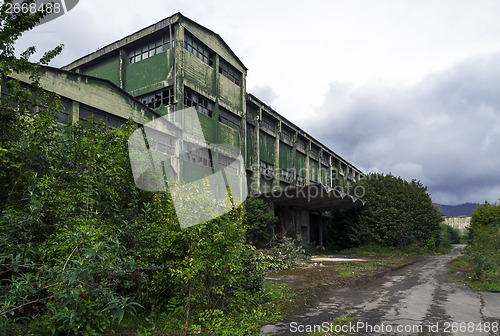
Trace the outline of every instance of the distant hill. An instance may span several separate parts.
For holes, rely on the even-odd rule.
[[[441,209],[441,212],[442,216],[449,217],[470,216],[471,216],[474,211],[478,205],[477,203],[463,203],[465,204],[455,205],[439,205]]]

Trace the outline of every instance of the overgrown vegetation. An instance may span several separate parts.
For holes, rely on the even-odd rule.
[[[438,210],[434,205],[425,187],[419,181],[413,180],[409,182],[399,177],[381,174],[370,174],[364,179],[353,184],[353,188],[361,187],[366,191],[363,200],[367,203],[362,208],[344,211],[336,218],[336,222],[330,226],[328,237],[339,237],[344,233],[345,240],[333,240],[328,241],[331,249],[337,250],[356,247],[392,248],[400,250],[431,251],[438,249],[441,243],[441,217]]]
[[[259,264],[259,267],[264,270],[284,270],[293,268],[310,256],[310,249],[307,243],[299,240],[288,237],[278,238],[276,236],[271,244],[272,248],[257,251],[256,255],[256,259]]]
[[[245,205],[209,222],[183,230],[179,227],[172,200],[167,193],[144,192],[135,188],[128,157],[127,140],[136,127],[133,121],[119,129],[111,130],[94,123],[76,123],[65,126],[56,124],[61,105],[57,96],[43,91],[38,85],[37,66],[28,61],[35,51],[32,47],[18,58],[14,56],[14,43],[21,33],[32,28],[40,18],[23,13],[8,15],[2,5],[0,80],[10,92],[0,100],[0,260],[0,330],[13,335],[97,335],[124,331],[146,335],[247,335],[256,334],[260,325],[277,319],[276,308],[284,299],[291,300],[292,294],[284,288],[264,284],[262,269],[290,269],[307,252],[303,244],[287,237],[273,243],[273,231],[276,221],[262,201],[249,199]],[[417,181],[408,182],[392,176],[376,175],[356,183],[366,188],[366,205],[363,209],[344,213],[342,222],[348,239],[343,247],[375,246],[390,249],[398,248],[435,249],[440,245],[438,218],[424,187]],[[207,211],[211,211],[207,190],[185,190],[185,197]],[[31,73],[33,82],[30,88],[23,88],[8,76],[13,71]],[[38,63],[45,64],[62,50],[58,47],[45,55]],[[479,229],[475,234],[477,247],[485,239]],[[353,272],[348,266],[341,270],[347,276]],[[271,251],[255,253],[256,246]]]
[[[500,205],[487,203],[479,205],[472,215],[471,224],[468,230],[468,244],[466,247],[463,262],[471,269],[471,280],[470,284],[473,288],[500,292]]]
[[[238,330],[251,333],[268,317],[262,308],[269,298],[263,287],[263,279],[253,255],[253,248],[245,242],[244,215],[240,208],[207,223],[183,231],[179,227],[170,195],[141,192],[135,188],[127,155],[127,138],[134,128],[131,124],[118,130],[104,130],[102,126],[88,123],[57,127],[55,110],[48,109],[17,118],[16,122],[4,126],[10,128],[4,133],[17,135],[2,139],[0,158],[2,165],[0,173],[1,210],[0,219],[0,259],[1,269],[0,330],[10,330],[11,334],[30,332],[38,334],[100,334],[112,326],[120,324],[126,315],[162,311],[165,322],[163,333],[198,330],[211,335],[225,331],[236,335]],[[186,196],[201,205],[208,201],[203,190],[186,190]],[[18,112],[2,104],[2,118]]]
[[[134,122],[112,131],[94,123],[79,123],[63,126],[57,124],[58,112],[61,107],[58,97],[44,91],[38,86],[36,65],[27,61],[35,50],[31,47],[18,60],[14,55],[13,43],[20,34],[34,26],[37,18],[21,13],[8,15],[2,5],[2,23],[0,35],[2,45],[0,81],[7,87],[8,95],[2,95],[0,110],[0,330],[10,335],[97,335],[125,331],[146,334],[177,335],[195,333],[215,335],[254,335],[260,325],[277,317],[270,312],[273,300],[284,291],[274,291],[264,286],[263,277],[254,256],[254,248],[245,241],[244,209],[240,207],[217,219],[185,230],[180,230],[171,198],[165,193],[142,192],[135,187],[128,157],[127,140],[135,128]],[[210,212],[206,190],[185,190],[185,196]],[[33,80],[31,88],[24,88],[8,76],[13,71],[30,73]],[[40,63],[46,63],[61,50],[57,48],[44,56]]]
[[[249,197],[245,202],[246,215],[243,222],[247,229],[247,241],[258,248],[268,248],[273,245],[274,235],[274,229],[278,219],[270,212],[266,203],[261,199]]]

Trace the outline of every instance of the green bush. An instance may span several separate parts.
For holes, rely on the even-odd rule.
[[[55,122],[56,110],[35,114],[28,118],[19,118],[14,134],[21,135],[5,139],[0,145],[0,158],[5,164],[0,169],[0,192],[8,197],[1,198],[0,225],[0,330],[10,330],[10,334],[33,332],[40,334],[74,334],[91,335],[100,334],[113,325],[120,325],[123,319],[143,311],[163,310],[188,324],[206,323],[196,319],[201,312],[220,311],[233,314],[261,303],[263,279],[255,259],[252,246],[246,244],[242,208],[237,208],[225,215],[204,224],[180,230],[172,200],[168,194],[142,192],[135,187],[128,159],[127,139],[135,127],[131,125],[115,130],[104,130],[102,126],[89,123],[60,126]],[[208,193],[203,190],[185,190],[185,198],[208,210]]]
[[[492,205],[486,202],[484,205],[479,205],[472,216],[471,225],[468,230],[468,244],[465,251],[465,258],[472,270],[472,276],[473,280],[477,281],[477,286],[482,289],[500,291],[500,206],[496,204]]]
[[[148,334],[150,329],[163,334],[178,334],[181,327],[187,331],[202,330],[215,334],[224,334],[217,330],[227,316],[240,323],[241,330],[253,330],[267,318],[261,307],[270,297],[263,288],[263,280],[250,245],[246,244],[242,208],[238,207],[229,213],[207,223],[184,230],[179,228],[172,201],[167,193],[158,194],[137,190],[133,179],[128,156],[128,137],[137,127],[133,121],[115,131],[91,122],[61,126],[56,122],[62,106],[58,97],[42,90],[38,85],[39,75],[36,64],[28,62],[36,48],[30,47],[16,58],[14,48],[17,38],[36,24],[43,15],[26,13],[7,13],[5,4],[13,1],[7,0],[1,6],[0,45],[0,81],[9,92],[0,96],[0,235],[0,330],[3,335],[99,335],[123,328]],[[28,90],[8,76],[14,71],[27,73],[34,82]],[[201,206],[208,200],[203,190],[186,190],[186,195]],[[62,50],[60,46],[44,55],[39,63],[46,64]],[[234,332],[239,327],[236,321],[228,330]],[[163,321],[150,321],[149,317],[157,317]],[[132,326],[128,323],[134,319],[139,314]]]
[[[469,242],[472,242],[475,236],[485,227],[496,227],[500,226],[500,206],[495,203],[493,205],[486,202],[484,205],[479,205],[473,213],[472,215],[470,228],[469,226],[468,231],[468,236]]]
[[[265,248],[270,247],[273,238],[275,226],[277,222],[277,217],[273,214],[269,212],[267,204],[261,199],[249,197],[245,202],[245,215],[243,222],[247,229],[246,236],[249,243],[259,248]]]
[[[462,241],[462,235],[459,229],[453,228],[450,226],[444,223],[441,224],[440,243],[440,248],[441,252],[445,253],[449,251],[451,246],[451,244],[460,244]]]
[[[415,180],[408,182],[401,178],[390,175],[376,174],[370,174],[365,178],[353,184],[352,189],[357,188],[358,192],[362,188],[365,192],[364,200],[366,204],[361,208],[342,212],[339,219],[343,224],[350,240],[348,247],[370,246],[377,245],[385,247],[394,247],[403,250],[413,245],[432,250],[438,247],[440,243],[441,219],[438,209],[434,206],[426,188],[420,182]]]

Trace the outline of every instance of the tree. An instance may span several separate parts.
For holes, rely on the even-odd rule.
[[[99,124],[78,122],[67,125],[58,125],[57,120],[60,104],[57,96],[46,92],[38,85],[38,64],[30,63],[28,58],[36,51],[31,47],[18,58],[14,56],[14,43],[21,34],[35,25],[39,17],[21,13],[13,15],[6,13],[4,4],[1,10],[1,81],[8,87],[0,106],[0,331],[10,335],[101,335],[113,323],[119,325],[127,315],[135,314],[141,306],[172,317],[178,333],[183,318],[187,330],[190,323],[202,325],[213,335],[212,324],[228,322],[236,309],[250,316],[249,320],[261,314],[263,278],[252,255],[253,249],[245,243],[245,230],[242,221],[242,209],[238,208],[210,222],[183,230],[179,226],[172,200],[167,193],[159,194],[138,190],[134,182],[128,156],[128,138],[137,125],[132,121],[118,129],[110,130]],[[30,73],[33,81],[29,87],[22,87],[8,76],[13,71]],[[192,202],[205,202],[205,208],[210,211],[207,191],[188,191]],[[43,65],[60,51],[60,47],[45,55],[39,63]]]
[[[473,279],[485,283],[480,286],[482,289],[500,291],[500,205],[486,203],[478,206],[472,215],[470,227],[468,229],[468,244],[465,251],[465,258],[473,269]]]
[[[273,214],[269,212],[267,204],[261,199],[249,197],[245,202],[245,215],[243,223],[247,228],[247,234],[246,232],[247,241],[258,248],[264,248],[268,247],[273,237],[274,232],[274,228],[277,222],[277,218]]]
[[[355,183],[353,187],[363,187],[365,191],[365,197],[363,198],[366,203],[361,209],[350,212],[347,227],[349,237],[356,246],[376,245],[390,247],[404,248],[415,244],[422,247],[433,248],[439,246],[439,241],[441,217],[438,210],[433,204],[425,186],[415,180],[409,182],[399,177],[381,174],[370,174],[364,179]]]
[[[478,233],[482,229],[486,227],[500,227],[500,205],[496,204],[490,204],[487,202],[484,203],[486,204],[478,205],[475,211],[473,212],[471,220],[471,224],[468,230],[469,241],[472,242],[474,238]]]
[[[33,84],[38,84],[36,71],[37,65],[29,61],[37,49],[33,45],[20,54],[19,58],[15,56],[15,45],[17,40],[27,31],[33,29],[38,22],[44,17],[45,13],[41,10],[34,13],[27,11],[14,11],[8,12],[9,4],[13,4],[13,0],[4,0],[0,10],[0,75],[3,83],[12,71],[19,72],[27,72],[32,74]],[[62,51],[62,44],[47,52],[43,56],[38,63],[46,65]],[[23,3],[30,4],[35,2],[35,0],[24,0]]]

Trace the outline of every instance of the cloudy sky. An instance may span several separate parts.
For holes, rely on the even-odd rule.
[[[247,89],[346,159],[366,172],[375,171],[394,174],[410,180],[416,178],[426,185],[434,201],[444,204],[458,204],[464,202],[494,202],[500,198],[500,19],[500,0],[379,0],[287,1],[181,0],[82,0],[69,13],[26,34],[19,43],[19,49],[35,44],[41,51],[63,43],[65,50],[51,65],[60,66],[173,14],[179,12],[219,34],[248,68]]]

